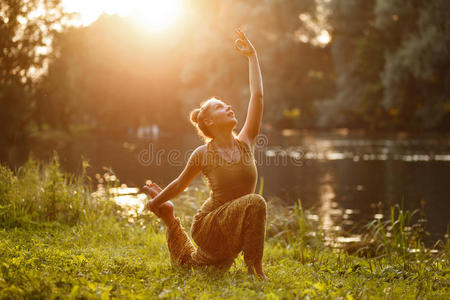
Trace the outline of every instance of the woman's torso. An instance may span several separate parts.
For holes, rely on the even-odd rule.
[[[210,189],[210,196],[201,207],[198,214],[206,214],[220,206],[244,195],[254,193],[257,181],[257,170],[253,154],[249,146],[245,142],[235,139],[237,150],[241,159],[234,161],[228,161],[219,153],[211,142],[207,144],[202,172],[207,179]]]

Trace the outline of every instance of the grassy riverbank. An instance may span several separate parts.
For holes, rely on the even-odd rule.
[[[312,227],[301,208],[288,213],[270,206],[267,238],[265,246],[264,263],[268,280],[264,281],[248,276],[241,256],[229,271],[222,274],[212,269],[194,270],[170,266],[163,225],[150,215],[142,215],[132,220],[124,216],[120,208],[113,203],[108,195],[100,199],[93,197],[86,186],[86,178],[69,176],[61,172],[56,161],[44,166],[32,161],[23,168],[14,173],[2,167],[0,177],[0,298],[105,298],[112,297],[135,298],[213,298],[218,297],[239,299],[320,298],[362,299],[366,298],[447,299],[450,295],[449,241],[445,241],[436,247],[436,251],[428,251],[415,236],[404,229],[408,222],[408,214],[396,214],[393,227],[381,222],[367,227],[367,241],[354,256],[329,248],[323,241],[320,230]],[[202,192],[195,191],[183,196],[177,203],[189,203],[189,199],[202,197]],[[186,205],[187,216],[191,215],[192,205]],[[189,226],[189,217],[183,217],[185,226]],[[417,251],[407,251],[413,242]]]

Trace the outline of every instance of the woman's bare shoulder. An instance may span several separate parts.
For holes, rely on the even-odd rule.
[[[207,150],[207,144],[205,144],[198,146],[194,151],[194,153],[197,153],[201,155],[205,154]]]
[[[203,158],[204,158],[207,152],[207,144],[204,144],[199,146],[192,152],[191,157],[191,158],[196,160],[198,162],[203,162]]]
[[[205,144],[197,147],[191,154],[188,164],[191,165],[199,167],[202,169],[204,168],[206,163],[207,151],[208,149],[207,144]]]

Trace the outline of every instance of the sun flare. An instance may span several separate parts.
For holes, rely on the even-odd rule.
[[[130,0],[126,1],[108,0],[98,0],[94,1],[88,0],[61,0],[66,11],[79,13],[79,18],[78,22],[74,22],[75,25],[88,25],[97,19],[102,13],[113,14],[117,14],[124,17],[129,16],[135,20],[142,27],[150,31],[159,31],[169,27],[178,21],[181,15],[183,6],[183,0]]]
[[[182,4],[180,0],[152,0],[148,1],[141,1],[139,7],[137,7],[131,15],[145,28],[151,31],[157,31],[166,28],[170,26],[176,22],[180,16]]]

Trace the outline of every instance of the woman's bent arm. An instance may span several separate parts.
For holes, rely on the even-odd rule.
[[[201,148],[204,146],[200,146],[192,153],[187,164],[181,174],[167,186],[154,198],[147,204],[155,208],[159,207],[163,203],[175,197],[181,193],[191,183],[195,177],[199,175],[201,171],[202,156],[202,152]]]

